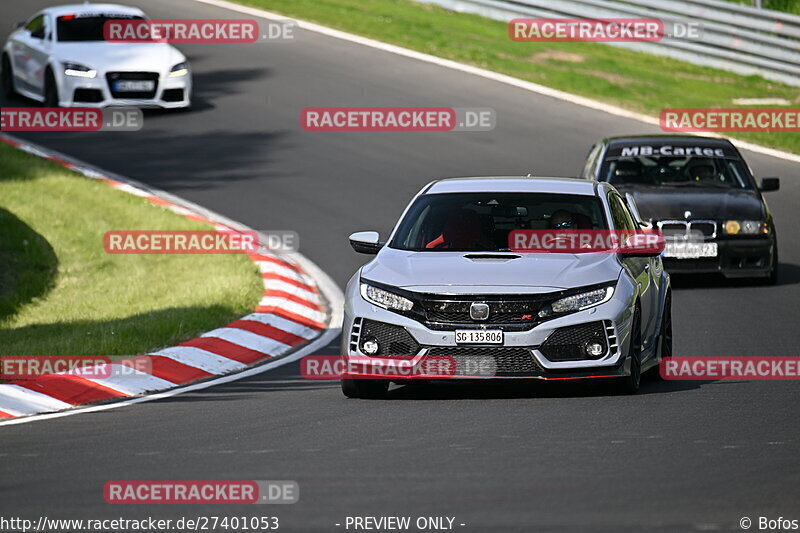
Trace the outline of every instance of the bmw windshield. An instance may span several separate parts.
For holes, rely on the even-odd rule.
[[[419,197],[407,212],[389,246],[396,249],[411,251],[428,251],[497,252],[508,251],[508,236],[511,231],[523,229],[607,229],[601,202],[596,196],[532,193],[482,193],[427,194]]]
[[[645,186],[658,187],[689,187],[733,189],[752,189],[753,187],[746,168],[739,159],[725,157],[685,156],[676,157],[672,156],[649,155],[634,157],[618,157],[605,159],[598,180],[608,182],[617,187]]]

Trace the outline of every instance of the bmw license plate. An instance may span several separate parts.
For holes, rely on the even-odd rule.
[[[115,82],[114,81],[115,91],[120,92],[147,92],[155,90],[155,81],[151,80],[119,80]]]
[[[671,258],[686,259],[708,257],[716,257],[718,254],[718,245],[714,242],[707,243],[673,242],[667,242],[664,249],[663,256]]]
[[[469,330],[455,330],[455,342],[458,344],[503,344],[503,330],[477,330],[471,329]]]

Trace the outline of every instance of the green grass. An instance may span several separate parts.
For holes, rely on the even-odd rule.
[[[170,346],[224,324],[254,310],[262,293],[261,279],[254,264],[245,255],[109,255],[103,249],[103,234],[109,230],[161,229],[178,230],[210,229],[208,225],[187,219],[135,196],[118,191],[101,182],[91,180],[31,155],[0,144],[0,278],[0,355],[132,355]]]
[[[763,8],[772,10],[779,11],[800,15],[800,0],[765,0],[761,3]],[[750,6],[754,5],[751,0],[725,0],[730,2]]]
[[[755,76],[743,76],[720,70],[702,67],[663,57],[630,51],[598,43],[520,43],[509,40],[505,23],[474,15],[451,12],[435,6],[404,0],[237,0],[242,3],[332,27],[441,57],[473,65],[657,117],[663,108],[737,107],[732,104],[733,98],[784,98],[796,106],[800,101],[799,89]],[[730,134],[738,138],[789,151],[800,152],[800,135],[793,133],[758,133]],[[475,102],[475,106],[491,106],[491,102]]]

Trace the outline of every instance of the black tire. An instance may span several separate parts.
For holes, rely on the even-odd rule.
[[[673,341],[671,303],[671,294],[668,294],[666,298],[659,339],[660,361],[665,361],[671,358],[673,354]],[[660,371],[660,364],[651,371],[652,378],[659,380],[663,380]]]
[[[50,107],[52,108],[59,107],[59,101],[56,81],[51,69],[49,67],[45,74],[44,101],[43,103],[44,107]]]
[[[630,363],[630,375],[624,377],[619,379],[618,386],[619,391],[626,394],[634,394],[638,391],[641,381],[641,348],[642,344],[641,323],[640,309],[637,307],[634,313],[631,338],[629,351]]]
[[[389,380],[353,379],[341,379],[341,385],[342,391],[345,396],[349,398],[374,399],[381,399],[386,397],[389,387]]]
[[[778,280],[778,252],[777,241],[773,245],[772,264],[770,272],[766,279],[762,280],[765,285],[776,285]]]
[[[5,54],[2,55],[2,71],[0,74],[0,83],[2,86],[2,91],[3,95],[6,99],[10,99],[14,98],[16,93],[14,89],[13,80],[13,72],[9,57]]]

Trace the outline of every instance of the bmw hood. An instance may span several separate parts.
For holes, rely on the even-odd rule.
[[[418,292],[455,294],[542,293],[617,280],[621,271],[621,267],[614,253],[567,254],[561,253],[530,253],[444,252],[416,252],[397,250],[385,247],[373,261],[363,267],[361,274],[362,279]]]
[[[683,219],[688,218],[695,219],[719,220],[730,219],[764,220],[764,212],[760,198],[754,191],[742,190],[723,190],[716,188],[693,190],[663,187],[656,189],[632,188],[623,190],[633,195],[640,213],[644,219],[656,220]],[[687,210],[692,214],[686,216]]]
[[[167,43],[115,43],[99,41],[101,42],[87,42],[59,43],[57,56],[60,62],[76,62],[95,69],[102,73],[110,71],[129,71],[162,72],[167,71],[177,64],[186,60],[185,56],[173,46]]]

